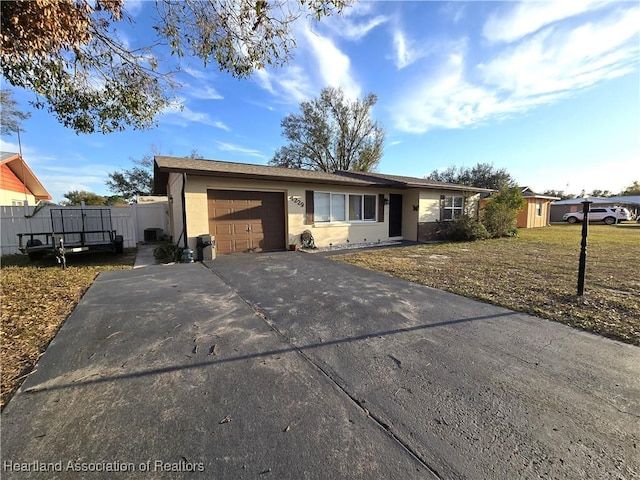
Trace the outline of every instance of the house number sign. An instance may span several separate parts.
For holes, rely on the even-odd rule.
[[[304,208],[304,202],[299,198],[301,197],[291,196],[290,195],[289,199],[291,202],[295,204],[300,206],[300,207]]]

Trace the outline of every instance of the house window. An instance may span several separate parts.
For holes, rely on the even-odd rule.
[[[376,195],[346,194],[323,192],[313,192],[313,222],[331,222],[358,221],[376,221]]]
[[[541,217],[542,215],[542,202],[537,202],[536,205],[536,215],[537,217]]]
[[[375,221],[376,203],[376,195],[349,195],[349,221]]]
[[[461,196],[452,197],[445,197],[444,201],[443,212],[443,220],[451,220],[457,217],[462,215],[464,212],[464,198]]]
[[[24,206],[24,200],[12,200],[12,206]]]
[[[345,221],[345,195],[320,192],[314,192],[314,222],[330,222]]]

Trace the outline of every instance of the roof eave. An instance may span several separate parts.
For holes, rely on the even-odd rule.
[[[225,178],[238,178],[254,180],[263,180],[283,182],[325,184],[335,184],[366,187],[377,186],[387,186],[384,184],[372,182],[356,181],[351,181],[339,178],[332,179],[322,178],[308,178],[291,176],[267,175],[253,173],[237,172],[225,172],[187,168],[169,167],[158,167],[158,173],[185,173],[189,175],[195,175]]]

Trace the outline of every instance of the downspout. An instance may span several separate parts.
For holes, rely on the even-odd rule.
[[[184,249],[188,248],[187,233],[187,222],[185,193],[186,187],[186,173],[183,173],[183,182],[181,195],[182,203],[182,210],[183,230],[182,234],[184,239]]]

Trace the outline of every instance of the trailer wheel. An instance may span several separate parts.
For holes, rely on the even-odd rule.
[[[124,240],[122,235],[116,235],[114,241],[114,245],[115,253],[118,254],[123,254],[124,252]]]
[[[43,250],[38,250],[40,251],[36,251],[28,252],[28,256],[30,260],[36,260],[40,259],[44,256],[46,252]],[[40,240],[36,239],[29,239],[26,244],[26,247],[31,247],[42,246],[42,242]]]

